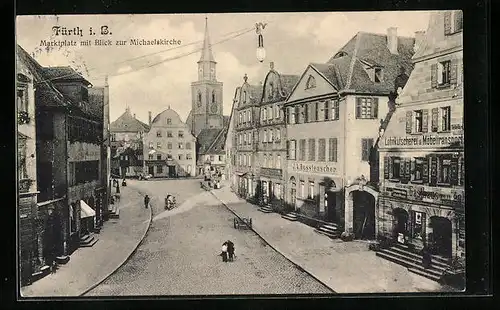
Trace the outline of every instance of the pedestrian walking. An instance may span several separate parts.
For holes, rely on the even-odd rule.
[[[150,197],[147,195],[145,195],[144,200],[144,204],[145,208],[148,208],[150,201]]]
[[[227,246],[227,242],[224,242],[222,246],[222,250],[221,254],[223,262],[227,262],[228,260]]]
[[[231,263],[234,259],[234,253],[235,249],[234,247],[234,243],[229,240],[226,242],[227,244],[228,259]]]

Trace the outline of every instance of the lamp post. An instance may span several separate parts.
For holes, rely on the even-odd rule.
[[[263,40],[262,30],[264,29],[267,24],[260,22],[258,23],[256,23],[256,32],[258,36],[258,46],[256,52],[256,56],[259,61],[259,62],[263,62],[266,56],[266,52],[264,47]]]

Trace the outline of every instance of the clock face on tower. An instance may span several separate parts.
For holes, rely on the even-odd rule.
[[[213,113],[217,113],[218,109],[217,103],[213,103],[211,106],[211,112]]]

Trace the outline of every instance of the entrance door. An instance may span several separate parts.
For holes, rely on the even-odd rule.
[[[176,171],[175,166],[168,166],[168,176],[172,178],[176,177]]]
[[[330,222],[335,222],[337,218],[336,215],[336,193],[328,190],[325,191],[325,199],[324,203],[327,205],[325,205],[325,209],[327,216],[327,221]]]
[[[375,238],[375,200],[373,196],[369,193],[365,191],[352,191],[353,207],[353,226],[355,238],[360,239],[366,239],[371,240]]]
[[[408,231],[407,226],[408,218],[409,216],[406,210],[399,208],[397,208],[393,210],[393,220],[394,222],[393,235],[394,238],[396,241],[400,233],[406,236]]]
[[[296,189],[294,184],[293,187],[291,189],[291,202],[292,206],[296,209]]]
[[[150,175],[154,176],[154,166],[149,166],[148,168],[148,172]]]
[[[449,258],[452,256],[452,224],[450,220],[446,218],[442,217],[435,216],[430,218],[430,225],[432,228],[432,233],[430,234],[431,250],[434,254],[443,256]]]

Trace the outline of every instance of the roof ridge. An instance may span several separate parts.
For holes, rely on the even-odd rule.
[[[346,85],[346,89],[349,89],[350,86],[352,81],[352,75],[354,70],[354,66],[356,61],[356,57],[359,46],[359,44],[361,36],[361,32],[357,32],[359,33],[356,36],[356,40],[355,44],[351,61],[348,75],[348,79]]]

